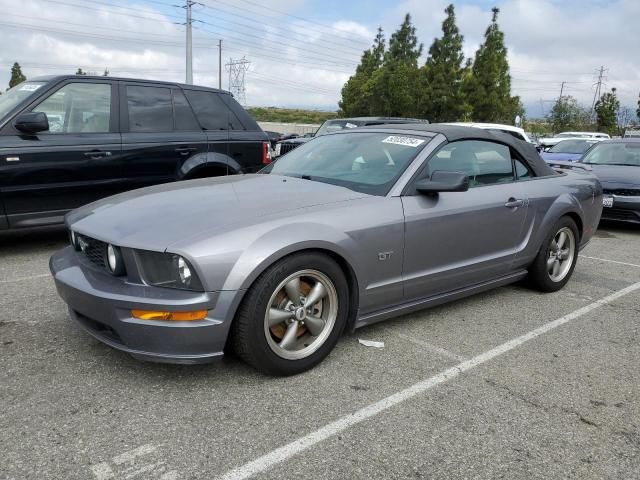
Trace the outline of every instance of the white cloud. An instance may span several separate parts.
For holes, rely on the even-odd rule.
[[[342,85],[353,71],[364,49],[370,47],[378,24],[364,24],[360,18],[341,18],[337,11],[332,22],[315,22],[312,11],[320,4],[308,0],[228,0],[221,2],[204,1],[215,9],[194,6],[194,18],[207,22],[194,24],[194,79],[196,83],[217,86],[217,38],[223,38],[223,61],[244,56],[252,62],[247,77],[247,99],[250,104],[260,105],[336,107]],[[22,0],[19,10],[11,0],[0,0],[0,8],[3,26],[3,40],[0,44],[0,86],[8,83],[10,65],[18,60],[27,76],[75,72],[77,67],[100,73],[107,67],[113,75],[184,81],[184,28],[181,24],[183,9],[119,0],[121,7],[80,0]],[[601,64],[607,68],[607,88],[617,86],[623,105],[635,105],[640,87],[640,66],[637,53],[640,31],[635,24],[640,16],[640,0],[610,2],[571,0],[503,0],[497,2],[501,10],[499,21],[506,38],[512,72],[514,93],[520,95],[528,107],[539,109],[539,101],[557,98],[562,80],[567,82],[564,93],[576,96],[583,104],[591,105],[595,70]],[[378,12],[387,37],[398,28],[406,12],[411,13],[426,54],[434,37],[439,36],[445,8],[450,0],[404,0]],[[458,24],[465,39],[465,54],[472,57],[491,18],[490,7],[455,1]],[[311,23],[280,13],[293,12],[310,19]],[[85,36],[65,34],[64,31],[85,32]],[[223,88],[227,88],[227,71],[223,75]],[[252,2],[268,8],[250,7]],[[19,24],[37,27],[31,29]]]

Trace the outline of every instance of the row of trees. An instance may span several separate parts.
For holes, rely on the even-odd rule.
[[[552,130],[556,132],[565,131],[589,131],[595,128],[599,131],[615,135],[623,134],[625,128],[632,124],[636,115],[640,121],[640,97],[638,101],[638,110],[634,113],[631,108],[621,107],[617,94],[616,88],[612,88],[610,92],[603,93],[594,106],[593,111],[581,106],[573,96],[562,96],[556,101],[547,118]],[[595,126],[593,122],[594,116],[596,121]]]
[[[503,32],[499,28],[497,21],[499,9],[494,7],[491,22],[484,35],[484,41],[475,54],[475,58],[465,60],[463,53],[463,37],[456,26],[454,5],[450,5],[445,9],[446,17],[442,25],[442,36],[435,39],[429,50],[426,62],[420,67],[419,60],[423,52],[423,45],[418,42],[415,29],[408,13],[400,27],[391,37],[387,47],[383,31],[379,29],[372,47],[364,52],[355,73],[342,88],[342,98],[339,104],[342,113],[347,116],[375,115],[421,117],[434,122],[469,120],[488,122],[512,123],[516,115],[523,115],[524,110],[519,97],[511,95],[511,81]]]

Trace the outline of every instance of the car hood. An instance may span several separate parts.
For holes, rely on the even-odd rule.
[[[541,153],[542,158],[546,161],[551,161],[555,160],[564,161],[577,161],[583,155],[578,153],[561,153],[545,152]]]
[[[627,188],[631,187],[640,188],[640,166],[610,165],[586,164],[591,167],[593,172],[599,179],[603,186],[608,189],[623,188]]]
[[[75,210],[67,215],[66,222],[74,231],[107,242],[126,247],[158,251],[163,251],[176,242],[210,230],[213,234],[234,223],[259,222],[262,218],[309,207],[346,201],[368,196],[342,187],[313,181],[275,175],[254,174],[231,176],[179,182],[155,186],[124,193],[98,201]]]

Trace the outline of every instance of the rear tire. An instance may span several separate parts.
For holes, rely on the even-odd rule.
[[[545,292],[554,292],[563,288],[571,277],[575,268],[578,256],[579,234],[575,221],[568,217],[561,217],[554,226],[542,245],[539,252],[529,270],[527,280],[532,287]]]
[[[231,328],[231,344],[236,353],[246,362],[262,372],[274,375],[292,375],[311,369],[327,357],[336,344],[345,326],[348,314],[349,290],[344,274],[338,264],[326,255],[311,252],[291,255],[274,264],[261,274],[248,291],[238,311]]]

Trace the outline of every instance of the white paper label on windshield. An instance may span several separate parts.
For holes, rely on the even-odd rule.
[[[28,91],[32,92],[35,91],[41,87],[41,85],[37,84],[26,84],[22,86],[21,86],[19,90],[22,91]]]
[[[390,136],[381,141],[382,143],[386,143],[407,146],[415,148],[419,146],[425,142],[425,140],[411,137],[401,136]]]
[[[349,129],[353,128],[357,128],[358,126],[358,125],[351,123],[347,122],[345,125],[345,128],[349,128]]]

